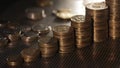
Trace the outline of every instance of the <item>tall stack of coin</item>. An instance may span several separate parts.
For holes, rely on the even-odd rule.
[[[58,49],[58,40],[52,37],[48,36],[42,36],[44,37],[40,37],[39,42],[39,43],[41,54],[42,57],[47,58],[52,57],[57,53]]]
[[[77,48],[81,48],[91,44],[92,40],[92,22],[91,24],[92,20],[87,18],[87,20],[84,15],[75,15],[77,16],[73,16],[71,19],[71,26],[74,28],[75,32],[76,44]]]
[[[54,26],[53,29],[53,36],[59,40],[59,53],[69,53],[73,52],[73,51],[75,47],[74,40],[74,31],[72,27],[65,25],[57,25],[59,26]]]
[[[93,19],[93,27],[94,33],[93,38],[94,36],[94,42],[102,42],[108,39],[108,7],[105,2],[99,2],[97,3],[90,3],[86,4],[86,17],[89,17]]]
[[[110,13],[109,17],[110,15],[109,20],[109,25],[110,31],[109,29],[109,34],[112,39],[120,38],[120,15],[119,17],[120,11],[119,13],[120,9],[120,0],[106,0],[106,4],[107,3],[109,7],[109,13]]]

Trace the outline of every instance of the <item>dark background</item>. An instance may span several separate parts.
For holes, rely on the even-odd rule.
[[[0,14],[1,14],[8,8],[18,1],[20,0],[0,0]]]

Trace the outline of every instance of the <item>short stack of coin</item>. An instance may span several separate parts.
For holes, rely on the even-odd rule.
[[[109,34],[112,39],[115,39],[120,38],[120,15],[119,17],[120,11],[120,0],[106,0],[106,4],[107,3],[109,7],[109,13],[110,13],[109,17],[110,15],[109,20],[109,25],[110,31],[109,29]]]
[[[21,66],[23,62],[23,60],[20,55],[14,55],[7,57],[6,61],[7,59],[7,63],[10,67],[14,67]]]
[[[42,36],[44,37],[40,37],[39,42],[40,49],[41,53],[41,55],[43,58],[47,58],[52,57],[57,53],[58,49],[58,40],[52,37],[48,36]]]
[[[40,52],[38,48],[29,47],[31,48],[26,48],[21,51],[21,55],[25,62],[29,63],[35,61],[39,55]]]
[[[72,27],[65,25],[57,25],[59,26],[54,26],[53,29],[53,36],[59,40],[59,53],[69,53],[73,52],[74,48],[75,48],[74,35],[74,31]]]
[[[94,42],[102,42],[107,40],[108,38],[108,7],[105,2],[99,2],[97,3],[90,3],[86,4],[86,17],[88,18],[89,17],[93,19],[93,28],[94,36],[93,34],[94,40]]]
[[[71,19],[71,25],[74,29],[75,33],[76,43],[77,48],[81,48],[91,44],[92,42],[92,22],[91,24],[92,20],[90,19],[86,19],[84,15],[75,15],[77,16],[73,16]]]

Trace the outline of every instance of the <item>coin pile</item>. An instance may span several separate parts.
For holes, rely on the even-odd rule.
[[[40,48],[41,54],[41,55],[43,58],[47,58],[52,57],[57,53],[58,49],[58,40],[52,37],[48,36],[43,36],[45,37],[40,37],[39,41],[38,39]]]
[[[110,29],[109,34],[112,39],[120,38],[120,30],[119,32],[120,28],[120,15],[119,17],[120,11],[119,13],[120,9],[120,0],[106,0],[106,4],[107,3],[109,7],[109,13],[110,13],[109,17],[110,15],[109,20],[109,27]]]
[[[85,19],[85,16],[83,15],[75,15],[77,16],[73,16],[71,19],[71,25],[74,29],[75,30],[75,34],[76,44],[77,48],[81,48],[91,44],[92,42],[92,27],[91,29],[92,25],[92,22],[91,24],[92,20],[90,19]]]
[[[59,53],[69,53],[73,52],[74,48],[75,48],[74,35],[74,31],[72,27],[65,25],[57,25],[59,26],[54,26],[53,29],[53,36],[59,40]]]
[[[86,6],[86,17],[89,17],[93,19],[93,32],[94,30],[93,34],[94,32],[93,38],[94,36],[94,42],[102,42],[108,39],[108,7],[105,2],[99,2],[97,3],[88,3]]]
[[[27,63],[35,61],[39,55],[40,52],[38,48],[37,48],[29,47],[31,48],[26,48],[21,51],[21,55],[25,62],[27,62]]]

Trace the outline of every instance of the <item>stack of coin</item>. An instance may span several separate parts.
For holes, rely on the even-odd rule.
[[[109,13],[110,13],[109,17],[110,15],[109,20],[109,25],[110,31],[109,29],[109,34],[112,39],[115,39],[120,38],[120,30],[119,32],[120,28],[120,15],[119,17],[120,11],[119,13],[120,9],[120,6],[119,8],[120,4],[120,0],[106,0],[106,4],[107,3],[109,7]]]
[[[52,37],[48,36],[43,36],[45,37],[40,37],[39,42],[40,49],[42,57],[47,58],[52,57],[57,53],[58,49],[58,40]]]
[[[39,55],[40,52],[38,48],[37,48],[29,47],[31,48],[26,48],[21,51],[21,55],[25,62],[27,62],[27,63],[35,61]]]
[[[88,18],[89,17],[93,19],[93,27],[94,33],[93,38],[94,36],[94,42],[102,42],[107,40],[108,38],[108,7],[105,2],[99,2],[97,3],[88,3],[86,6],[86,17]]]
[[[59,53],[69,53],[73,52],[73,51],[75,47],[74,35],[74,31],[72,27],[65,25],[57,25],[59,26],[54,26],[53,29],[53,36],[59,40]]]
[[[14,67],[19,66],[21,66],[23,62],[23,60],[20,55],[13,55],[15,56],[10,56],[5,60],[7,60],[7,64],[10,66]]]
[[[71,19],[71,26],[74,28],[75,32],[76,44],[77,48],[81,48],[91,44],[92,42],[92,27],[91,29],[92,25],[92,22],[91,24],[92,20],[90,19],[86,19],[84,15],[75,15],[77,16],[73,16]]]

